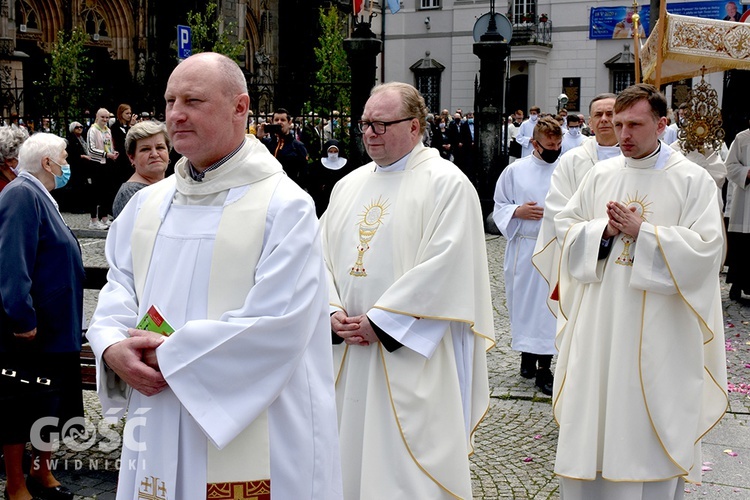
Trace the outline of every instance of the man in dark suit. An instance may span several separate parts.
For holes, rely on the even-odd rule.
[[[272,128],[265,124],[261,124],[258,128],[258,135],[271,153],[281,164],[287,175],[299,185],[304,188],[306,184],[308,154],[304,144],[296,139],[292,131],[293,123],[290,113],[285,108],[279,108],[273,113],[272,122],[276,127]],[[271,132],[268,137],[263,137],[267,132]]]
[[[459,153],[457,164],[462,171],[474,182],[474,161],[475,133],[474,116],[473,112],[467,112],[465,121],[461,123],[459,127],[457,148]]]

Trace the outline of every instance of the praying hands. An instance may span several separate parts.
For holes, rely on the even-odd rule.
[[[640,215],[636,213],[636,207],[629,208],[618,202],[611,201],[607,203],[607,215],[609,220],[603,235],[604,239],[610,238],[622,232],[631,236],[636,240],[643,220]]]

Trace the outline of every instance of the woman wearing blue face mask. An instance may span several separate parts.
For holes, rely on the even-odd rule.
[[[0,275],[0,435],[5,460],[6,474],[5,499],[38,498],[73,499],[73,494],[54,477],[50,468],[52,437],[71,430],[72,419],[83,417],[79,355],[82,341],[83,263],[78,242],[64,221],[50,192],[65,185],[70,176],[65,140],[52,134],[36,133],[21,146],[18,158],[18,176],[0,194],[0,247],[5,264]],[[28,478],[23,477],[22,458],[27,442],[31,442],[35,457]]]

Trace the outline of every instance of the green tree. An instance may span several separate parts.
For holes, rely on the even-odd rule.
[[[316,93],[320,98],[319,104],[323,109],[316,110],[325,115],[336,109],[347,115],[350,108],[350,89],[351,73],[343,46],[343,42],[346,31],[346,23],[344,18],[336,7],[331,6],[327,9],[319,8],[319,18],[321,35],[318,40],[319,46],[314,48],[316,60],[319,65],[319,69],[316,73],[316,79],[320,90]]]
[[[222,54],[238,62],[245,49],[244,42],[236,38],[236,27],[234,23],[227,23],[222,30],[220,18],[217,13],[218,8],[216,2],[209,2],[203,13],[192,11],[188,12],[187,24],[191,27],[192,35],[192,53],[207,52],[214,52]]]
[[[84,104],[90,91],[89,85],[92,61],[87,55],[87,51],[84,45],[88,40],[88,36],[82,28],[78,27],[71,32],[59,31],[48,58],[49,67],[48,92],[43,94],[44,108],[50,115],[58,117],[57,125],[61,129],[54,132],[65,132],[65,124],[82,115]]]

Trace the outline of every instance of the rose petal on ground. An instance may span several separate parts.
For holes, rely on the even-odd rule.
[[[528,463],[533,461],[533,458],[531,457],[527,457],[523,459],[523,462]]]

